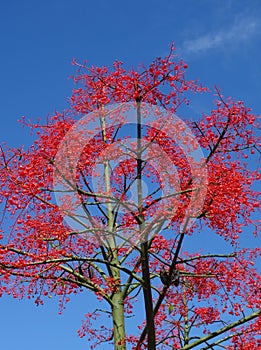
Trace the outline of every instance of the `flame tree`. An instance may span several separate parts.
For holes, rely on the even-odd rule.
[[[70,108],[62,113],[56,113],[42,124],[23,122],[37,134],[30,149],[1,147],[1,195],[2,217],[0,256],[0,293],[10,294],[17,298],[34,298],[36,305],[43,304],[44,297],[59,296],[61,310],[72,294],[91,292],[97,296],[97,309],[83,311],[85,318],[78,332],[81,337],[87,336],[93,347],[109,342],[116,350],[133,349],[214,349],[221,347],[228,349],[259,349],[261,345],[260,335],[261,321],[261,291],[256,259],[260,256],[261,248],[242,247],[242,237],[257,236],[258,222],[254,220],[259,204],[255,182],[261,178],[257,170],[260,142],[257,118],[243,102],[223,97],[219,89],[214,88],[214,105],[212,111],[191,119],[185,118],[189,107],[189,99],[192,94],[211,94],[210,90],[184,77],[188,65],[174,55],[175,49],[172,45],[169,56],[155,59],[148,67],[126,70],[121,62],[116,61],[111,68],[82,65],[75,62],[77,73],[73,80],[77,83],[70,101]],[[210,240],[200,250],[190,242],[207,238]],[[215,233],[225,244],[215,248],[211,242]],[[100,317],[103,312],[109,317],[106,324]]]

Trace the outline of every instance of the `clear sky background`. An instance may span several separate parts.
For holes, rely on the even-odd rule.
[[[17,147],[21,144],[30,145],[31,141],[28,130],[22,128],[16,121],[23,115],[34,120],[39,117],[44,119],[47,114],[68,107],[66,100],[70,95],[73,83],[69,76],[76,72],[70,63],[74,57],[79,61],[87,60],[88,64],[109,65],[116,59],[124,62],[127,67],[150,62],[157,56],[165,56],[168,52],[168,44],[174,41],[180,56],[189,64],[188,77],[199,78],[202,83],[211,87],[215,84],[221,88],[223,93],[245,102],[256,114],[260,114],[261,101],[261,0],[246,1],[242,0],[138,0],[127,1],[111,0],[98,0],[94,1],[82,0],[21,0],[2,1],[0,3],[0,91],[1,113],[0,141],[6,141],[9,145]],[[76,330],[80,327],[82,318],[93,300],[85,295],[73,299],[61,317],[58,313],[57,303],[49,299],[44,307],[36,307],[32,301],[18,301],[4,296],[0,301],[0,334],[1,348],[9,350],[58,349],[88,350],[89,346],[85,339],[81,340],[77,337]],[[208,110],[209,104],[203,98],[193,101],[193,109],[196,114]]]

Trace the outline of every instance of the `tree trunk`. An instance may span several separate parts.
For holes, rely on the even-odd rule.
[[[115,350],[126,350],[125,328],[124,309],[124,305],[123,294],[121,288],[121,274],[119,268],[112,266],[108,266],[108,271],[110,275],[116,281],[115,289],[112,294],[111,298],[112,304],[113,333],[114,347]],[[117,245],[114,234],[114,223],[115,219],[113,210],[113,206],[111,202],[107,202],[107,208],[108,230],[109,235],[108,238],[108,246],[111,256],[110,258],[112,263],[119,266],[119,262],[117,250]],[[104,164],[104,179],[107,193],[110,193],[111,189],[110,178],[110,165],[108,159]],[[105,143],[107,139],[106,132],[106,122],[105,117],[103,114],[101,117],[101,124],[103,132],[103,140]]]
[[[148,340],[148,349],[152,350],[156,350],[156,343],[155,328],[153,308],[153,305],[150,276],[149,261],[148,241],[148,237],[142,237],[143,244],[141,242],[141,253],[142,273],[142,277],[144,282],[143,287],[143,292],[145,307],[146,321]],[[139,224],[140,232],[143,232],[144,226],[143,207],[142,180],[142,148],[141,141],[142,137],[141,132],[141,103],[137,101],[137,184],[138,200],[139,220]]]
[[[117,350],[126,350],[125,330],[124,319],[124,303],[121,292],[117,292],[113,297],[112,300],[113,304],[112,309],[113,324],[114,334],[114,349]]]

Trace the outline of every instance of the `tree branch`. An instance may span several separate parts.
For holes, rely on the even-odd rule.
[[[220,335],[228,331],[245,323],[251,320],[260,316],[261,314],[261,310],[259,310],[246,317],[244,317],[218,330],[213,332],[202,338],[190,344],[183,347],[182,348],[181,350],[188,350],[193,348],[203,343]]]

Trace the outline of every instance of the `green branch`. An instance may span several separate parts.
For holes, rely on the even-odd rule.
[[[186,345],[180,350],[187,350],[192,349],[197,346],[226,332],[247,322],[261,315],[261,310],[259,310],[246,317],[244,317],[218,330],[213,332],[202,338],[188,345]]]

